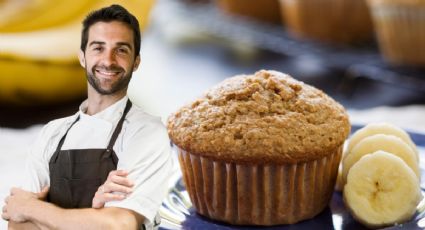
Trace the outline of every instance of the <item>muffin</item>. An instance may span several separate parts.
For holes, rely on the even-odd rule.
[[[373,39],[373,27],[371,17],[365,0],[280,0],[280,6],[288,32],[295,37],[313,39],[323,42],[345,44],[352,44],[364,42]]]
[[[342,106],[318,89],[298,81],[281,72],[261,70],[252,75],[239,75],[225,80],[205,93],[205,95],[194,102],[183,107],[169,117],[167,124],[169,136],[178,149],[180,165],[186,187],[194,207],[198,213],[212,219],[238,225],[266,225],[289,224],[314,217],[327,206],[332,195],[342,151],[342,146],[350,131],[350,126],[347,114]]]
[[[383,56],[388,62],[398,65],[425,66],[425,0],[369,0],[368,2],[371,10],[380,49]]]
[[[219,8],[220,9],[227,13],[249,17],[261,21],[268,22],[276,24],[280,23],[281,19],[278,0],[264,0],[260,1],[256,0],[217,0],[216,2]]]

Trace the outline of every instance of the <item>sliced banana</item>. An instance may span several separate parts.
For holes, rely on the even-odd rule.
[[[381,150],[391,153],[399,157],[406,162],[406,163],[413,171],[416,175],[419,182],[420,178],[420,173],[418,161],[415,154],[409,145],[408,145],[403,141],[399,138],[395,136],[382,134],[377,134],[364,138],[353,147],[351,151],[347,154],[343,160],[343,178],[345,182],[350,169],[362,156]]]
[[[406,132],[402,129],[398,127],[388,123],[371,123],[360,129],[353,134],[350,139],[348,144],[347,151],[350,152],[355,145],[359,142],[366,137],[371,136],[377,134],[384,134],[396,136],[400,138],[408,144],[416,154],[417,159],[419,159],[418,152],[416,146],[411,139],[408,133]]]
[[[349,171],[346,184],[343,193],[345,203],[355,218],[360,222],[370,227],[376,227],[390,225],[407,221],[414,215],[416,208],[422,197],[420,191],[420,185],[414,172],[401,158],[389,153],[382,151],[379,151],[363,156]]]

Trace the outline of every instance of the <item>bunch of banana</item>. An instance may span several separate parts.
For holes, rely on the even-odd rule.
[[[358,131],[351,137],[342,162],[341,183],[343,183],[343,193],[344,201],[346,205],[356,219],[365,225],[371,227],[379,227],[402,223],[412,218],[421,199],[419,160],[418,150],[406,132],[398,127],[384,123],[377,123],[368,125]]]
[[[121,4],[138,18],[142,30],[146,27],[150,10],[154,4],[155,0],[95,0],[91,1],[81,0],[62,0],[58,1],[44,0],[0,0],[0,102],[24,105],[34,105],[56,103],[85,96],[86,88],[86,83],[84,70],[78,63],[77,55],[79,50],[81,31],[81,22],[90,11],[114,4]]]

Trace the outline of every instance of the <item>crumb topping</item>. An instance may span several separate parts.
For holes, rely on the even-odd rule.
[[[226,79],[221,83],[207,91],[204,96],[192,103],[183,107],[169,117],[167,124],[169,136],[176,145],[185,150],[208,157],[233,161],[272,161],[293,162],[316,159],[322,157],[341,145],[348,136],[350,129],[349,119],[343,107],[320,90],[296,80],[288,75],[275,71],[260,70],[253,75],[241,75]]]

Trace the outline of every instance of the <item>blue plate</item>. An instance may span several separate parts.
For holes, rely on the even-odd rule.
[[[344,205],[341,192],[334,192],[330,204],[324,211],[314,218],[291,225],[282,225],[270,227],[237,226],[211,220],[197,214],[191,206],[189,196],[182,182],[181,174],[177,173],[173,179],[172,187],[169,192],[160,209],[160,213],[162,217],[162,222],[159,229],[184,229],[188,230],[201,229],[205,230],[220,229],[246,229],[244,230],[253,229],[257,230],[260,229],[289,229],[293,230],[322,229],[339,229],[358,230],[366,228],[354,220]],[[385,228],[386,229],[396,229],[400,228],[407,229],[425,229],[425,198],[418,207],[418,211],[410,222],[405,223],[401,225]],[[421,185],[423,193],[425,193],[425,134],[409,132],[412,139],[418,147],[420,153],[421,159],[420,165],[422,178]],[[353,126],[352,133],[361,127],[360,126]]]

